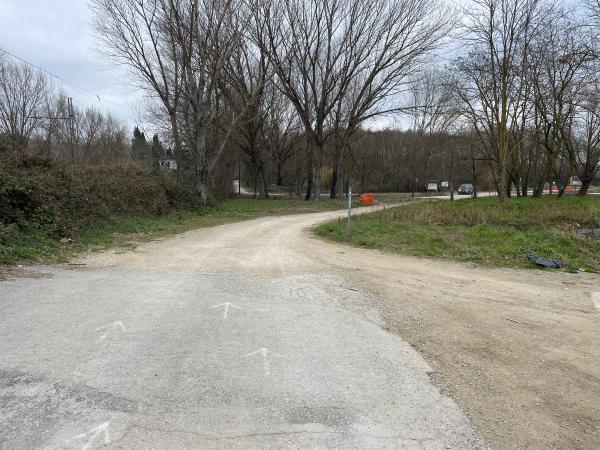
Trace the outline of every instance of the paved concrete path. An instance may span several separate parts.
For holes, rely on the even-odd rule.
[[[86,267],[71,268],[30,267],[31,277],[0,282],[0,449],[192,448],[413,448],[417,449],[478,448],[485,447],[459,407],[430,382],[430,368],[419,354],[399,337],[384,330],[369,294],[354,288],[351,275],[328,269],[323,251],[312,260],[306,249],[316,245],[334,254],[336,247],[309,238],[304,230],[311,224],[336,216],[337,212],[281,218],[268,218],[192,232],[167,240],[145,245],[133,253],[96,255],[86,259]]]

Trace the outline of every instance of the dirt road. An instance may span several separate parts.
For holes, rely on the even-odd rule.
[[[600,447],[600,315],[593,302],[600,285],[597,275],[477,268],[468,265],[399,256],[329,244],[313,237],[309,228],[340,213],[265,218],[196,231],[143,245],[133,252],[90,255],[78,261],[86,266],[74,271],[48,270],[54,279],[38,278],[34,290],[52,289],[52,279],[64,280],[63,292],[78,288],[80,296],[111,288],[94,300],[103,311],[110,332],[104,340],[124,352],[116,367],[127,367],[123,374],[88,347],[81,345],[89,363],[81,365],[63,355],[66,372],[21,353],[37,346],[30,333],[21,333],[15,328],[27,315],[18,306],[2,307],[17,324],[0,337],[19,335],[27,345],[12,340],[16,348],[2,364],[15,368],[11,380],[41,371],[63,379],[75,374],[88,385],[97,385],[113,396],[137,403],[134,411],[108,415],[95,405],[93,415],[100,426],[109,423],[121,444],[155,436],[156,442],[203,443],[211,447],[442,448],[480,448],[479,433],[494,448],[596,448]],[[69,439],[98,428],[67,419],[68,426],[54,427],[49,446],[70,448]],[[118,338],[129,323],[150,336],[158,349],[154,357],[136,333],[137,354]],[[235,330],[224,331],[223,324],[194,322],[212,307],[235,320]],[[22,307],[30,311],[38,298],[17,281],[0,284],[11,296],[34,297]],[[248,347],[219,358],[213,352],[226,337],[233,347]],[[131,362],[139,359],[151,367],[138,372],[140,388],[133,388]],[[461,411],[432,385],[430,379],[463,408],[478,432],[473,432]],[[91,278],[87,291],[74,284],[83,277]],[[211,297],[201,306],[190,301],[190,297]],[[248,359],[258,358],[256,367],[239,364]],[[189,340],[204,350],[195,354],[189,347]],[[195,358],[205,360],[203,370],[194,365]],[[54,317],[53,301],[47,299],[50,317]],[[84,319],[90,329],[101,320]],[[263,371],[269,382],[254,380]],[[406,341],[424,355],[426,365]],[[44,346],[50,352],[57,351],[51,341]],[[197,327],[199,336],[182,331]],[[82,330],[76,339],[90,339]],[[193,383],[205,384],[200,394]],[[83,321],[87,310],[76,311]],[[177,376],[165,379],[164,370]],[[237,368],[232,376],[227,362]],[[204,372],[224,380],[218,383]],[[104,372],[93,378],[92,369]],[[207,420],[206,409],[215,417]],[[179,399],[181,411],[173,406]]]
[[[197,231],[125,254],[96,256],[89,262],[127,267],[158,267],[165,270],[197,270],[222,273],[233,272],[275,277],[290,275],[333,273],[359,284],[361,289],[373,294],[371,299],[383,318],[386,329],[398,334],[419,350],[435,370],[435,382],[462,405],[490,445],[500,448],[600,448],[600,313],[593,304],[594,293],[600,292],[600,278],[596,275],[481,268],[471,265],[384,254],[374,251],[338,246],[313,238],[308,228],[336,214],[320,214],[294,217],[271,218]]]
[[[146,244],[133,253],[94,255],[86,259],[86,266],[29,268],[29,277],[0,282],[0,449],[186,448],[245,449],[289,448],[378,449],[388,448],[431,449],[456,448],[477,449],[486,447],[462,410],[432,383],[430,365],[403,339],[386,330],[369,292],[356,287],[351,278],[306,254],[305,244],[320,244],[303,235],[304,225],[329,216],[302,216],[258,220],[187,233],[172,239]]]

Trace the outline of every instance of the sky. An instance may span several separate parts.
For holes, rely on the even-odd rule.
[[[121,67],[116,67],[97,50],[97,43],[90,25],[91,14],[86,0],[0,0],[0,48],[5,50],[61,78],[53,78],[53,83],[68,96],[73,98],[76,107],[83,108],[93,106],[104,112],[109,112],[121,119],[131,130],[137,123],[135,112],[142,98],[141,93],[129,84],[125,69]],[[382,128],[402,124],[402,119],[388,117],[375,119],[368,124],[369,128]]]
[[[113,66],[97,51],[95,39],[90,26],[90,13],[86,0],[0,0],[0,48],[20,57],[60,77],[65,81],[53,78],[53,83],[73,99],[74,104],[80,108],[93,106],[104,112],[109,112],[122,120],[131,128],[135,123],[134,107],[139,101],[141,95],[128,84],[122,68]]]

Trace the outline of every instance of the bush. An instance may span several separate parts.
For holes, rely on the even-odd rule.
[[[200,205],[199,197],[190,190],[177,185],[174,180],[159,174],[153,174],[138,165],[128,162],[116,163],[102,166],[78,168],[72,170],[59,167],[45,160],[28,158],[9,168],[0,168],[0,220],[5,234],[9,227],[35,227],[53,237],[67,236],[89,226],[113,221],[118,218],[129,215],[144,216],[157,216],[176,210],[196,208]]]

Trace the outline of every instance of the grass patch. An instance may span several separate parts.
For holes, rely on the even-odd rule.
[[[519,267],[534,267],[532,263],[525,260],[525,256],[532,253],[562,261],[568,270],[582,269],[592,271],[600,271],[600,241],[585,237],[579,232],[583,229],[600,229],[600,198],[594,197],[583,198],[569,197],[558,199],[554,197],[538,198],[513,198],[502,205],[497,198],[484,198],[471,201],[427,201],[355,217],[350,228],[342,220],[328,223],[317,228],[317,234],[335,241],[370,248],[416,256],[424,256],[472,262],[490,266]]]
[[[137,243],[194,229],[241,221],[264,216],[305,213],[343,209],[346,205],[345,200],[322,200],[318,202],[304,201],[300,199],[258,199],[242,198],[225,202],[221,205],[180,212],[172,212],[158,217],[132,216],[117,217],[109,221],[102,221],[100,225],[86,227],[69,235],[63,236],[71,239],[70,243],[64,244],[57,238],[34,226],[17,227],[16,225],[0,226],[0,264],[11,265],[24,262],[51,263],[65,262],[77,254],[89,251],[99,251],[111,248],[133,249]]]

